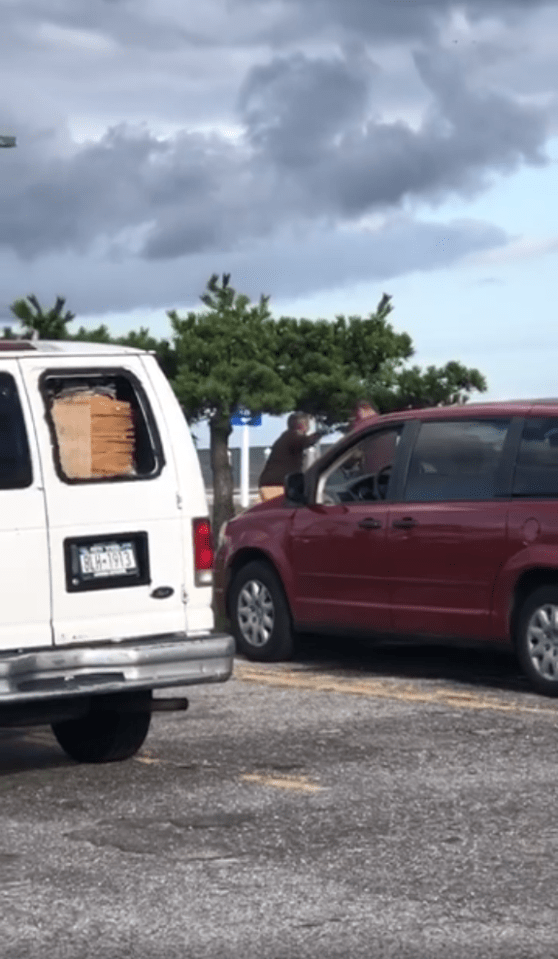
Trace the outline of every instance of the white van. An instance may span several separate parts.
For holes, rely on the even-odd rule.
[[[77,761],[98,762],[131,757],[145,741],[153,708],[186,708],[188,700],[153,698],[153,689],[227,680],[232,671],[233,639],[215,631],[212,607],[212,545],[205,493],[198,458],[183,413],[154,356],[139,350],[85,343],[0,340],[0,725],[50,723],[61,747]]]

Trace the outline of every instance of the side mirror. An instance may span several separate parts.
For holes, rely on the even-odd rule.
[[[300,472],[287,474],[284,485],[286,499],[297,504],[305,504],[306,502],[304,473]]]

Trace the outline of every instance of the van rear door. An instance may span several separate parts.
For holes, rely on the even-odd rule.
[[[180,505],[174,461],[164,415],[138,355],[93,354],[77,358],[70,355],[26,360],[24,373],[42,451],[51,553],[53,630],[55,643],[64,644],[126,639],[185,631],[183,588],[184,579]]]

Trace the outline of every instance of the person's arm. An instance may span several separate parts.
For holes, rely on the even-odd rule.
[[[324,436],[326,431],[317,431],[314,433],[309,435],[303,434],[296,434],[291,443],[291,449],[296,452],[299,452],[315,444]]]

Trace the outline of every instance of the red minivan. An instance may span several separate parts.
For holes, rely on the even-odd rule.
[[[258,505],[231,520],[220,533],[215,574],[217,603],[231,620],[238,650],[251,659],[266,661],[286,659],[292,654],[294,633],[320,631],[463,642],[513,644],[525,674],[539,692],[558,696],[558,400],[537,400],[414,410],[372,418],[331,447],[306,473],[286,476],[284,497]]]

